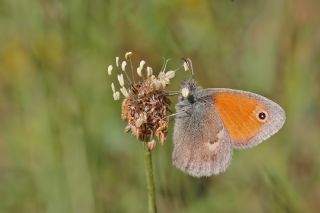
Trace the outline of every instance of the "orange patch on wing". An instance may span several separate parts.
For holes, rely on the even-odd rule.
[[[257,113],[262,110],[265,110],[265,107],[262,103],[251,97],[243,94],[239,94],[230,92],[215,93],[214,96],[216,109],[230,135],[231,139],[234,144],[244,144],[258,133],[263,124],[262,122],[257,119]]]

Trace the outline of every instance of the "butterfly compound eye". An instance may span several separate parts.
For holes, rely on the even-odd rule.
[[[195,104],[195,99],[193,95],[192,94],[188,96],[188,99],[189,103],[193,104],[194,102]]]
[[[265,111],[260,111],[257,115],[257,119],[262,122],[266,121],[266,120],[268,116],[267,112]]]

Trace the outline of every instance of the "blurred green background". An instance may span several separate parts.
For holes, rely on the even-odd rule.
[[[123,132],[125,125],[120,118],[120,103],[113,101],[110,84],[116,78],[106,78],[106,66],[114,61],[115,56],[123,56],[126,51],[133,51],[136,64],[141,58],[153,65],[154,70],[159,70],[164,58],[173,58],[168,67],[175,68],[183,56],[192,58],[197,80],[205,87],[227,87],[247,90],[264,95],[282,105],[287,114],[287,122],[280,132],[256,148],[234,152],[232,164],[225,173],[210,178],[196,179],[182,173],[172,166],[171,159],[172,146],[171,135],[164,146],[158,145],[153,155],[157,197],[159,212],[317,212],[320,208],[320,17],[320,2],[316,0],[219,0],[153,0],[149,1],[101,0],[0,0],[0,212],[11,213],[38,213],[147,212],[147,203],[142,144]],[[181,81],[189,76],[181,70],[170,85],[170,89],[177,90]]]

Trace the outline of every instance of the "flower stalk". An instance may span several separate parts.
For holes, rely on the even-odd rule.
[[[153,175],[152,156],[151,151],[148,147],[146,142],[145,144],[144,142],[144,154],[145,168],[146,180],[147,184],[148,202],[148,213],[156,213],[157,211],[156,202],[155,187]]]
[[[144,154],[145,170],[148,199],[148,212],[153,213],[157,212],[156,204],[155,187],[152,164],[152,157],[151,152],[154,151],[157,143],[163,145],[166,139],[169,125],[169,107],[171,103],[168,97],[169,93],[164,89],[169,85],[171,80],[175,77],[176,71],[180,69],[166,71],[166,67],[169,60],[166,60],[165,63],[159,73],[154,73],[152,67],[147,64],[145,60],[141,60],[138,67],[134,68],[131,60],[132,52],[126,52],[123,62],[120,62],[120,57],[116,57],[116,66],[109,65],[107,68],[107,73],[110,77],[115,67],[115,74],[118,81],[117,85],[111,82],[111,87],[114,100],[122,100],[121,115],[122,120],[128,122],[124,132],[129,132],[144,144]],[[133,80],[132,81],[126,70],[128,63],[130,66]],[[136,74],[139,80],[135,82],[133,70],[136,70]]]

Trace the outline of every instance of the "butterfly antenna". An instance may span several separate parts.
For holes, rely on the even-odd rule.
[[[189,58],[183,58],[181,59],[185,61],[183,62],[185,62],[187,66],[187,71],[188,69],[191,73],[192,77],[193,80],[194,76],[194,72],[191,59]]]
[[[189,58],[187,59],[189,68],[191,70],[192,78],[194,78],[194,72],[191,59]]]

